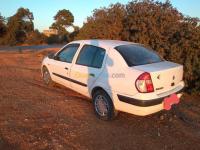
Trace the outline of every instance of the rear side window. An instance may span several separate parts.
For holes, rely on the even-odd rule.
[[[79,44],[71,44],[67,46],[57,55],[57,60],[65,62],[71,63],[74,56],[79,46]]]
[[[150,49],[138,44],[139,45],[123,45],[115,47],[115,48],[122,56],[128,65],[129,66],[135,66],[148,64],[155,63],[163,61],[162,60],[159,55],[158,55]]]
[[[101,68],[105,54],[105,50],[102,48],[90,45],[84,45],[80,52],[80,53],[76,62],[76,64],[83,65],[85,66],[97,68]]]

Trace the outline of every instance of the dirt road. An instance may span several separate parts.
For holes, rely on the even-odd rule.
[[[102,149],[100,150],[111,149],[115,150],[122,149],[151,149],[155,150],[168,149],[200,149],[200,98],[197,96],[184,95],[182,102],[177,108],[171,111],[165,111],[146,117],[139,117],[121,112],[118,117],[113,121],[109,122],[102,121],[97,119],[94,114],[91,102],[82,96],[68,89],[59,86],[52,88],[45,86],[41,80],[40,71],[40,66],[43,53],[27,51],[23,53],[13,52],[0,52],[0,150],[15,150],[19,149],[23,150],[34,149],[48,150],[46,149],[65,150],[72,149],[91,150]]]

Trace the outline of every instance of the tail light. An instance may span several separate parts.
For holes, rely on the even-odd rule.
[[[145,72],[141,74],[137,79],[135,83],[135,85],[137,89],[140,93],[149,93],[154,91],[154,88],[150,74],[146,72]]]

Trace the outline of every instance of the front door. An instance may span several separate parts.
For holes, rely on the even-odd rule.
[[[72,64],[72,61],[74,56],[76,52],[79,47],[79,44],[69,44],[56,54],[56,55],[49,65],[50,65],[51,70],[52,78],[54,81],[59,83],[67,87],[71,86],[70,85],[69,75]]]

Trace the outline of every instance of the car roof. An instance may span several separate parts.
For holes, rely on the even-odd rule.
[[[81,40],[70,42],[73,43],[81,43],[85,44],[92,45],[104,48],[109,48],[107,47],[111,48],[115,48],[116,46],[125,45],[132,44],[136,44],[136,43],[124,41],[116,40],[102,40],[96,39],[92,39],[90,40]]]

